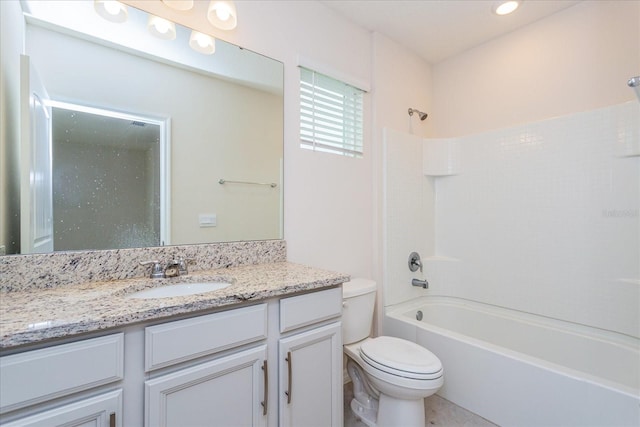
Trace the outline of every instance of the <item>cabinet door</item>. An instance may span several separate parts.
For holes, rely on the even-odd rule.
[[[262,367],[267,356],[266,345],[244,351],[207,362],[150,380],[145,382],[145,427],[258,426],[266,426],[266,417],[263,413],[263,405],[267,388]]]
[[[280,426],[303,427],[313,427],[341,426],[343,422],[342,381],[342,356],[341,321],[332,324],[301,333],[280,340],[279,353]]]
[[[43,412],[39,414],[23,418],[3,425],[5,427],[51,427],[55,426],[74,427],[122,427],[122,390],[117,390],[112,392],[86,399]]]

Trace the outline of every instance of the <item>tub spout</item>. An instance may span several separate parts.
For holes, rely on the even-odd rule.
[[[428,289],[429,284],[427,280],[423,280],[415,279],[416,278],[412,279],[412,286],[423,287],[421,288]]]

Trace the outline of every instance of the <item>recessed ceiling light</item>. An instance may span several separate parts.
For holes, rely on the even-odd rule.
[[[508,1],[502,1],[494,3],[493,8],[493,12],[498,15],[506,15],[511,13],[515,11],[520,5],[521,1],[513,0]]]

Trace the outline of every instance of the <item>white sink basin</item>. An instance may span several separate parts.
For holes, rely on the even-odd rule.
[[[231,283],[223,282],[201,282],[199,283],[187,283],[168,285],[160,287],[148,289],[136,292],[126,296],[126,298],[146,299],[159,298],[165,298],[192,295],[209,292],[226,288],[231,285]]]

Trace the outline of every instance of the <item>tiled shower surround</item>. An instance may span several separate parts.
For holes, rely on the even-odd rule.
[[[431,283],[430,293],[465,298],[639,337],[640,263],[640,103],[630,102],[609,107],[464,137],[446,140],[457,147],[455,163],[460,165],[459,174],[447,176],[424,176],[420,159],[424,145],[431,141],[390,131],[385,139],[386,230],[387,272],[385,280],[391,280],[385,304],[416,296],[426,291],[410,289],[405,259],[412,250],[419,250],[425,259],[425,276]]]

